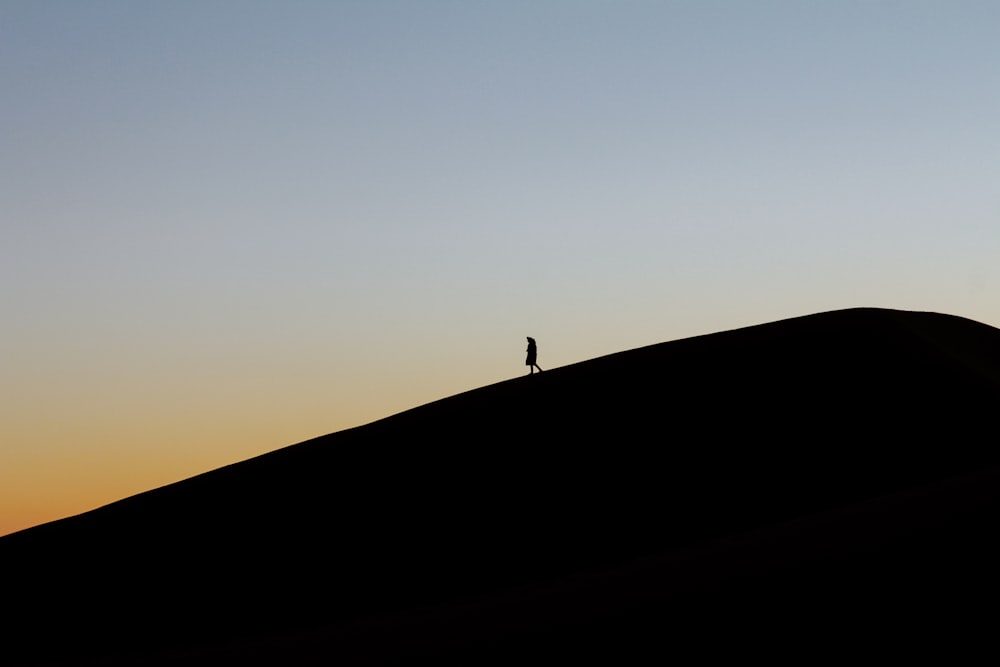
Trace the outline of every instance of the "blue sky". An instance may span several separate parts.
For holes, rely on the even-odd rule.
[[[0,217],[0,300],[6,321],[0,468],[0,528],[54,518],[249,456],[522,373],[524,336],[539,339],[539,364],[549,368],[636,346],[835,308],[869,306],[942,311],[1000,325],[996,293],[1000,244],[1000,3],[963,1],[442,2],[2,1],[0,5]]]

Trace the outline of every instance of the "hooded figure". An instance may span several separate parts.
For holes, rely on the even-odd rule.
[[[530,367],[530,374],[533,374],[536,367],[540,373],[543,370],[536,364],[537,356],[537,348],[535,340],[531,337],[527,337],[528,344],[527,349],[527,355],[525,364]]]

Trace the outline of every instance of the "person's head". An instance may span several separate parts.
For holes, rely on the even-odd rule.
[[[527,340],[531,343],[535,343],[535,340],[531,337],[527,337]]]

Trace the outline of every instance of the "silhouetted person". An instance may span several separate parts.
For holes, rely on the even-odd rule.
[[[543,370],[536,364],[537,356],[537,348],[535,340],[531,337],[527,337],[528,344],[525,364],[530,367],[530,374],[533,374],[536,367],[540,373]]]

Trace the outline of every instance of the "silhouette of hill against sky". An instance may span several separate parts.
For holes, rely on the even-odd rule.
[[[926,622],[951,620],[973,597],[1000,592],[992,567],[998,555],[991,528],[1000,516],[1000,459],[993,438],[1000,387],[1000,330],[950,315],[853,308],[645,347],[495,384],[422,406],[364,426],[307,441],[83,514],[0,538],[0,564],[11,579],[5,591],[3,659],[57,659],[75,662],[103,655],[161,663],[214,664],[239,656],[239,664],[269,664],[318,658],[373,664],[418,656],[476,662],[557,651],[561,658],[660,650],[691,630],[749,628],[767,603],[786,608],[781,623],[813,617],[819,628],[837,628],[838,608],[863,618],[868,600],[890,616],[918,615]]]

